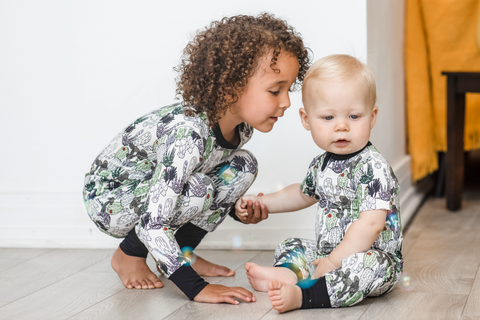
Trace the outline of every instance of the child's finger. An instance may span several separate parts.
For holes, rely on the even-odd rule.
[[[264,220],[268,218],[268,211],[265,205],[263,204],[261,204],[261,220]]]
[[[261,211],[260,202],[256,201],[254,204],[254,219],[259,220],[261,219]]]

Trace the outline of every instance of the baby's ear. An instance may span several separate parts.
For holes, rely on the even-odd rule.
[[[372,130],[375,125],[378,112],[378,107],[376,106],[374,106],[372,111],[371,128]]]
[[[299,109],[299,113],[302,123],[302,124],[306,130],[310,131],[310,127],[308,121],[308,116],[306,111],[305,108],[301,108]]]

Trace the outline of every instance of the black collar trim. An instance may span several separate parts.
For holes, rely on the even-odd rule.
[[[354,153],[342,155],[336,154],[330,152],[326,152],[326,155],[323,162],[321,170],[322,172],[326,167],[327,165],[330,160],[346,160],[351,158],[357,155],[362,152],[365,148],[373,144],[371,144],[370,140],[363,148],[358,151],[354,152]]]
[[[236,125],[235,129],[239,135],[240,139],[239,140],[239,144],[237,145],[235,145],[231,143],[225,139],[222,133],[219,125],[217,124],[218,125],[214,128],[214,132],[216,139],[217,143],[222,147],[228,149],[236,149],[240,143],[241,139],[240,130],[240,125]]]

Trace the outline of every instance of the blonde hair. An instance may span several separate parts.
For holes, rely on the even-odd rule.
[[[324,57],[316,61],[307,71],[304,78],[302,90],[302,98],[305,105],[305,98],[308,85],[311,80],[333,80],[344,81],[351,78],[358,77],[367,87],[368,96],[370,97],[373,105],[377,102],[375,77],[370,67],[363,63],[353,56],[342,54],[337,54]]]

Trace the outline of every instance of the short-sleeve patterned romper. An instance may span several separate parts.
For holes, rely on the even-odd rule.
[[[338,155],[327,152],[315,158],[310,165],[306,177],[302,183],[301,188],[303,193],[318,200],[318,207],[316,221],[316,240],[290,238],[281,243],[275,253],[275,266],[287,266],[295,272],[300,280],[308,279],[316,269],[312,264],[315,259],[328,256],[340,243],[350,225],[359,218],[359,214],[364,211],[381,209],[388,210],[384,229],[369,250],[351,255],[343,259],[341,267],[324,275],[331,306],[337,307],[354,305],[368,296],[378,296],[390,291],[399,280],[403,269],[402,248],[403,238],[401,228],[399,200],[399,184],[389,164],[370,142],[366,147],[352,155]]]

